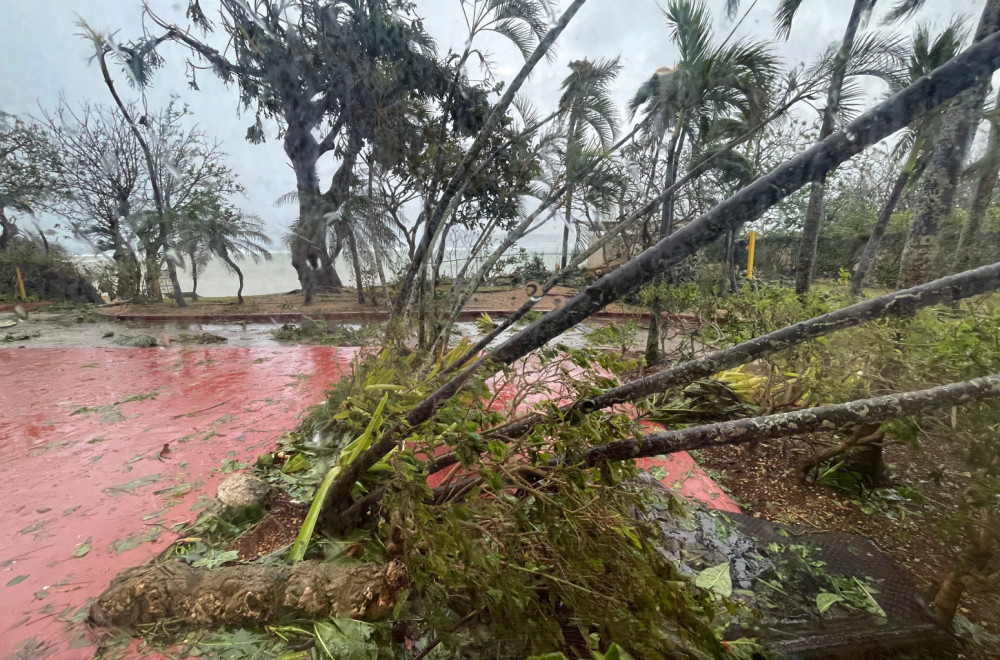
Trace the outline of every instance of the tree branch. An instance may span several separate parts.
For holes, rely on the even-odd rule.
[[[586,414],[619,404],[637,401],[672,388],[682,387],[725,370],[749,363],[763,356],[804,342],[814,338],[856,326],[878,318],[911,316],[922,308],[937,304],[953,302],[1000,289],[1000,262],[973,270],[939,279],[932,282],[865,301],[792,325],[742,343],[613,388],[595,397],[576,401],[560,408],[562,414],[578,411]],[[544,415],[534,415],[490,431],[490,435],[518,438],[544,419]]]
[[[1000,373],[984,377],[902,394],[896,394],[768,416],[743,419],[649,435],[641,439],[630,439],[593,447],[584,454],[582,461],[588,467],[607,461],[628,460],[724,445],[740,444],[797,435],[854,424],[871,423],[916,415],[932,409],[948,408],[988,399],[1000,398]]]
[[[393,314],[397,316],[402,313],[410,297],[416,276],[421,267],[430,247],[430,243],[452,200],[466,184],[475,162],[481,152],[487,145],[488,140],[499,126],[516,95],[537,64],[546,54],[582,6],[587,0],[574,0],[559,20],[539,43],[532,55],[525,63],[495,107],[462,162],[449,182],[429,219],[419,244],[407,271],[401,281],[399,292],[393,306]]]
[[[549,313],[459,373],[410,411],[401,423],[411,427],[427,421],[440,403],[453,396],[488,361],[499,364],[509,364],[533,351],[671,266],[676,264],[730,228],[754,219],[775,204],[814,180],[818,180],[861,151],[908,125],[923,114],[938,107],[971,86],[990,79],[994,70],[1000,66],[1000,32],[980,42],[863,115],[848,126],[762,177],[710,211],[584,290],[559,309]],[[348,466],[330,489],[324,518],[328,520],[350,506],[349,489],[356,479],[396,447],[395,435],[401,427],[398,423],[385,432],[380,440]],[[429,242],[432,232],[425,230],[425,239]]]

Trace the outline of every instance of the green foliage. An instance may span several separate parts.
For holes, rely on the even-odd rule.
[[[605,346],[613,346],[619,348],[622,356],[626,355],[637,343],[638,324],[632,320],[621,323],[611,323],[600,327],[587,335],[587,344],[594,347]]]
[[[328,325],[324,319],[313,319],[304,315],[299,325],[285,324],[278,328],[270,331],[273,338],[278,341],[314,343],[318,344],[340,346],[368,346],[380,344],[382,337],[380,326],[373,324],[365,324],[356,328],[348,325]]]

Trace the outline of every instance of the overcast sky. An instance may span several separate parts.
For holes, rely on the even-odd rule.
[[[70,102],[111,102],[96,65],[87,60],[90,44],[74,34],[77,15],[105,34],[117,31],[118,40],[125,41],[141,34],[141,3],[137,0],[0,0],[0,109],[14,114],[39,115],[39,107],[52,108],[62,95]],[[523,91],[543,114],[554,109],[560,86],[571,60],[620,57],[623,69],[613,92],[622,105],[657,68],[675,64],[676,54],[661,10],[655,0],[589,0],[558,41],[555,62],[541,64]],[[146,96],[153,107],[165,104],[171,94],[178,94],[191,107],[192,117],[211,136],[218,139],[230,155],[229,163],[247,189],[247,198],[239,204],[262,217],[274,236],[278,236],[295,215],[294,207],[275,208],[273,201],[296,187],[273,126],[268,127],[268,143],[255,147],[243,139],[252,117],[237,117],[237,90],[224,86],[204,71],[199,77],[201,92],[190,91],[184,76],[184,54],[179,47],[168,45],[163,51],[168,61]],[[787,42],[775,42],[775,49],[789,67],[812,60],[841,38],[853,0],[805,0]],[[467,35],[458,0],[416,0],[416,5],[441,53],[463,47]],[[928,0],[917,20],[944,25],[956,14],[969,16],[973,25],[986,0]],[[520,52],[498,38],[486,38],[476,44],[491,54],[499,78],[510,80],[521,65]],[[739,33],[773,41],[772,15],[778,0],[759,0]],[[149,4],[161,17],[185,27],[188,23],[184,16],[187,0],[150,0]],[[724,0],[707,0],[717,20],[716,31],[720,36],[732,29],[723,17]],[[201,5],[210,17],[216,16],[216,0],[202,0]],[[125,96],[137,97],[122,78],[118,87]],[[883,10],[896,3],[892,0],[880,1]],[[329,173],[335,163],[329,162],[323,169]],[[752,4],[752,0],[743,0],[744,9]],[[868,28],[877,27],[877,16]]]

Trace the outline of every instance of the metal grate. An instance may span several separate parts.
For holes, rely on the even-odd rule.
[[[786,544],[790,537],[817,548],[830,573],[867,579],[878,583],[876,599],[887,615],[885,619],[861,612],[829,620],[765,622],[760,635],[772,650],[789,658],[821,658],[954,657],[957,652],[953,638],[936,623],[929,609],[908,579],[874,543],[860,536],[837,532],[826,532],[802,525],[781,525],[745,515],[728,513],[724,516],[761,547],[773,542]]]

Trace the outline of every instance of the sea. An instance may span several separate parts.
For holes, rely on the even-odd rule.
[[[289,292],[301,288],[291,261],[290,252],[277,251],[272,253],[271,260],[258,263],[248,260],[238,264],[244,275],[244,295],[260,295]],[[235,296],[238,288],[238,278],[229,271],[221,260],[213,259],[198,279],[198,294],[207,297],[220,297]],[[533,234],[526,237],[504,256],[517,256],[522,247],[530,258],[537,254],[541,256],[547,267],[552,268],[559,262],[561,255],[561,234]],[[469,252],[460,245],[450,246],[442,271],[452,275],[461,267]],[[345,286],[356,286],[353,269],[342,256],[336,263],[336,269]],[[192,287],[191,278],[185,269],[179,269],[182,289],[189,292]],[[92,264],[108,256],[80,255],[75,258],[82,264]]]

